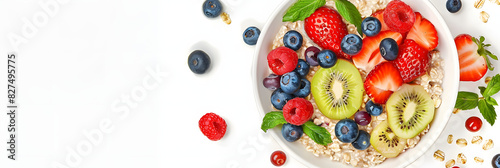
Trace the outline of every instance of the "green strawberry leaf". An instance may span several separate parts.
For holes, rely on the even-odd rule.
[[[460,91],[457,96],[455,107],[455,108],[463,110],[469,110],[474,108],[478,106],[478,96],[476,93]]]
[[[493,76],[491,80],[488,84],[482,95],[485,97],[488,97],[492,96],[500,91],[500,74],[496,74],[498,75]]]
[[[485,118],[488,123],[493,126],[495,122],[496,118],[496,114],[495,109],[492,105],[487,103],[486,100],[482,99],[484,100],[479,100],[478,107],[480,111],[480,112],[484,118]]]
[[[323,0],[299,0],[293,4],[287,11],[283,17],[282,21],[285,22],[294,22],[300,20],[305,20],[305,18],[309,17],[314,11],[320,7],[325,5],[327,1]]]
[[[318,144],[326,146],[330,143],[332,143],[331,135],[326,129],[326,128],[315,125],[313,122],[309,121],[308,121],[302,125],[303,131],[305,134],[309,136],[312,140]]]
[[[271,129],[277,126],[278,125],[287,123],[283,116],[283,113],[279,111],[273,111],[275,112],[270,112],[265,115],[263,119],[262,126],[261,124],[261,129],[265,132],[267,132],[268,129]]]
[[[335,5],[337,10],[342,17],[346,20],[352,24],[357,27],[357,29],[358,33],[362,36],[363,34],[361,29],[361,25],[362,21],[361,15],[356,7],[350,2],[346,0],[335,0]]]

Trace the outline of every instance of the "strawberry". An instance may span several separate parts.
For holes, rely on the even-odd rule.
[[[389,29],[385,23],[384,20],[383,16],[384,12],[384,10],[379,10],[381,11],[378,11],[372,14],[372,17],[374,17],[378,19],[379,19],[379,22],[380,20],[382,26],[381,27],[381,32],[386,30],[390,30]]]
[[[459,59],[460,71],[460,81],[476,81],[480,79],[484,76],[488,69],[493,71],[493,69],[487,55],[489,55],[492,59],[497,60],[498,58],[493,54],[489,51],[484,48],[490,46],[490,44],[485,44],[483,43],[485,39],[481,36],[479,40],[467,34],[461,34],[455,37],[455,42],[457,49]]]
[[[389,62],[384,62],[377,65],[367,76],[364,83],[364,87],[367,95],[370,97],[373,102],[380,104],[385,104],[387,100],[393,92],[397,90],[403,83],[403,81],[397,68],[393,63]]]
[[[436,30],[433,24],[428,20],[422,17],[420,13],[416,11],[416,17],[415,22],[413,26],[409,32],[406,38],[414,40],[416,43],[425,48],[429,51],[433,50],[438,44],[438,35]]]
[[[406,39],[402,45],[399,48],[398,56],[394,62],[397,67],[404,82],[407,83],[412,81],[416,78],[426,73],[430,66],[431,57],[428,50],[418,45],[415,41],[410,39]]]
[[[386,38],[390,38],[394,39],[399,45],[402,41],[402,37],[403,38],[400,33],[387,30],[387,31],[380,32],[380,33],[375,36],[369,37],[365,37],[363,40],[362,44],[362,48],[360,52],[352,57],[353,62],[358,69],[361,69],[368,73],[373,67],[382,62],[383,62],[387,61],[381,56],[379,47],[382,40]]]
[[[304,28],[306,33],[313,42],[317,44],[323,49],[327,49],[331,50],[338,56],[349,59],[352,57],[342,52],[340,45],[342,40],[344,36],[348,34],[347,27],[343,21],[341,16],[338,12],[333,9],[326,7],[319,7],[315,12],[305,19],[304,24]]]

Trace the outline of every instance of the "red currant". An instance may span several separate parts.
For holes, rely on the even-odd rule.
[[[451,167],[454,168],[461,168],[458,166],[453,166],[455,167]]]
[[[482,125],[482,120],[479,118],[475,116],[471,116],[473,117],[468,118],[465,123],[465,125],[466,129],[472,132],[476,132],[481,129]]]
[[[278,150],[278,151],[273,152],[270,159],[272,164],[276,166],[280,166],[284,164],[286,160],[286,156],[284,152]]]

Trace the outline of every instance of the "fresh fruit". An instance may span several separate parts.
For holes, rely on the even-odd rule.
[[[306,97],[310,94],[311,90],[311,85],[309,81],[307,79],[303,78],[302,77],[301,82],[299,90],[294,93],[293,96],[305,98]]]
[[[417,44],[414,40],[406,39],[403,44],[399,48],[398,57],[394,62],[397,67],[402,78],[405,83],[409,83],[418,77],[426,73],[430,66],[431,57],[427,49],[424,48]]]
[[[363,130],[360,130],[357,138],[353,143],[352,141],[352,146],[356,149],[360,150],[364,150],[368,148],[370,145],[370,134]]]
[[[271,96],[271,103],[275,109],[282,110],[286,103],[290,100],[294,98],[292,95],[286,93],[279,88],[273,92]]]
[[[320,49],[314,46],[309,46],[311,47],[308,47],[305,51],[304,55],[306,59],[306,60],[309,64],[311,66],[317,66],[318,64],[317,56],[320,51]]]
[[[203,3],[203,7],[202,7],[204,15],[210,18],[214,18],[220,15],[222,10],[222,6],[219,0],[207,0]]]
[[[455,13],[459,11],[461,9],[462,5],[461,0],[447,0],[446,2],[446,6],[447,10],[451,13]]]
[[[371,71],[375,66],[382,62],[383,62],[387,61],[381,56],[380,49],[380,44],[383,39],[390,38],[394,39],[398,44],[398,45],[401,44],[403,37],[400,33],[391,31],[382,31],[384,32],[380,32],[378,35],[371,37],[365,37],[363,40],[363,45],[361,51],[357,54],[353,56],[352,57],[353,62],[356,66],[358,68],[365,71],[367,73]]]
[[[380,22],[381,24],[381,28],[380,32],[384,31],[389,30],[389,29],[385,23],[383,15],[384,14],[384,10],[380,10],[372,14],[372,18],[373,17],[377,18]]]
[[[285,125],[284,123],[281,130],[283,138],[289,142],[293,142],[298,140],[303,134],[303,130],[301,126],[291,125],[293,124],[286,123]]]
[[[298,62],[298,57],[296,52],[286,47],[278,47],[270,52],[267,57],[269,67],[274,73],[278,75],[282,75],[295,69]]]
[[[270,158],[271,162],[274,166],[282,166],[286,161],[286,156],[284,152],[280,151],[276,151],[272,153]]]
[[[243,33],[243,39],[246,44],[250,45],[254,45],[256,44],[258,39],[260,35],[260,31],[257,27],[251,26],[252,27],[248,27]]]
[[[393,132],[389,126],[387,121],[383,121],[380,123],[372,130],[370,139],[370,143],[374,148],[377,152],[378,152],[383,156],[389,158],[393,158],[399,155],[400,152],[405,148],[407,139],[401,138],[397,136]]]
[[[199,50],[195,50],[189,55],[188,60],[188,65],[191,71],[196,74],[202,74],[206,72],[210,66],[211,62],[211,60],[209,56],[203,51]]]
[[[265,78],[264,77],[263,83],[264,87],[265,87],[270,90],[274,90],[273,91],[279,88],[280,88],[280,78],[282,77],[275,74],[270,74],[270,75]]]
[[[388,123],[391,129],[399,137],[408,139],[414,137],[424,130],[429,124],[432,120],[434,116],[434,102],[429,95],[421,85],[415,85],[403,84],[398,91],[394,92],[388,100],[386,106]]]
[[[335,126],[335,134],[339,141],[346,143],[350,143],[355,141],[359,134],[359,130],[358,126],[353,119],[341,119]]]
[[[348,34],[347,28],[346,24],[342,20],[342,16],[338,12],[333,9],[326,7],[319,7],[315,12],[305,19],[304,24],[304,28],[306,33],[311,40],[322,48],[332,50],[337,56],[347,58],[345,59],[350,59],[350,56],[342,52],[341,47],[341,42],[343,37]]]
[[[500,154],[496,154],[492,159],[492,163],[491,161],[493,168],[500,168]]]
[[[362,84],[362,80],[359,72],[353,64],[343,59],[339,59],[333,68],[320,68],[315,74],[311,82],[311,92],[318,108],[326,117],[338,120],[351,117],[361,106],[364,92]]]
[[[221,139],[225,134],[227,126],[225,120],[218,115],[214,113],[207,113],[201,117],[199,121],[199,127],[202,133],[209,139],[213,141],[217,141]]]
[[[411,39],[415,41],[418,44],[429,51],[430,51],[437,47],[438,43],[438,35],[437,31],[432,23],[428,20],[422,17],[420,13],[416,11],[416,17],[415,22],[411,29],[407,35],[406,39]]]
[[[384,17],[384,21],[387,25],[390,30],[402,33],[404,33],[409,32],[415,21],[415,14],[409,5],[399,0],[395,0],[388,3],[385,9],[383,17]]]
[[[398,48],[398,44],[394,39],[390,38],[386,38],[381,41],[380,46],[379,45],[381,55],[384,59],[388,61],[392,61],[396,59],[397,58],[399,49]]]
[[[364,126],[368,125],[371,121],[371,116],[368,112],[364,111],[359,111],[355,113],[354,118],[355,122],[360,125],[363,126]]]
[[[301,34],[298,32],[294,30],[291,30],[284,34],[283,40],[284,46],[289,48],[295,51],[297,51],[301,47],[303,42],[303,38]]]
[[[362,38],[355,34],[349,34],[345,36],[344,37],[341,42],[341,48],[343,52],[349,55],[355,55],[359,53],[361,49],[362,45]]]
[[[482,121],[479,117],[473,116],[469,118],[468,118],[465,123],[465,125],[466,129],[470,131],[471,132],[476,132],[480,130],[482,126]]]
[[[454,166],[451,168],[461,168],[458,166]]]
[[[488,69],[493,71],[493,68],[488,58],[488,54],[492,59],[497,60],[497,57],[485,48],[491,45],[489,44],[484,44],[484,36],[479,39],[473,37],[467,34],[461,34],[455,37],[455,42],[457,49],[459,59],[460,73],[460,81],[476,81],[482,78],[486,73]]]
[[[370,100],[366,103],[365,107],[366,111],[371,115],[373,116],[377,116],[381,115],[383,111],[383,107],[379,104],[375,103],[371,100]]]
[[[307,76],[307,73],[308,75],[310,69],[310,65],[304,60],[299,58],[298,63],[294,71],[298,73],[301,77],[303,77]]]
[[[296,92],[300,87],[301,82],[300,81],[301,78],[297,72],[292,71],[292,72],[285,73],[285,74],[281,76],[280,83],[280,87],[285,93],[292,94]]]
[[[390,95],[399,88],[403,83],[403,81],[398,70],[396,66],[395,66],[390,62],[383,62],[376,66],[367,76],[364,83],[364,86],[366,93],[371,99],[374,103],[385,104]]]
[[[293,99],[288,101],[285,105],[283,109],[283,115],[286,121],[291,124],[299,126],[303,124],[309,120],[312,116],[314,111],[314,109],[311,103],[307,100],[303,98],[295,98]]]
[[[334,66],[337,61],[337,57],[336,55],[333,51],[329,50],[323,50],[319,52],[317,57],[318,61],[318,64],[323,68],[329,68],[333,66]]]
[[[362,21],[361,28],[363,33],[367,36],[374,36],[378,34],[381,30],[382,26],[381,22],[375,17],[367,17]]]

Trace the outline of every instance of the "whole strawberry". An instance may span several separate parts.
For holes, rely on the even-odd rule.
[[[493,68],[488,58],[488,54],[492,59],[497,60],[497,57],[489,51],[484,48],[490,46],[490,44],[484,44],[484,37],[481,37],[479,40],[467,34],[461,34],[455,37],[455,42],[459,58],[460,74],[460,81],[476,81],[482,78],[486,73],[488,69],[493,71]]]
[[[398,69],[403,80],[403,82],[407,83],[412,81],[418,77],[426,73],[430,66],[430,62],[431,58],[429,53],[427,49],[420,46],[414,40],[406,39],[403,44],[399,48],[398,57],[394,62]]]
[[[202,133],[209,139],[213,141],[217,141],[221,139],[225,134],[227,126],[225,120],[218,115],[214,113],[207,113],[199,119],[199,127]]]
[[[305,19],[304,26],[306,33],[313,42],[317,44],[322,48],[332,50],[336,55],[349,59],[352,57],[342,52],[340,45],[342,40],[344,36],[348,34],[347,28],[346,24],[342,21],[342,17],[338,12],[333,9],[326,7],[320,7],[311,15]]]

